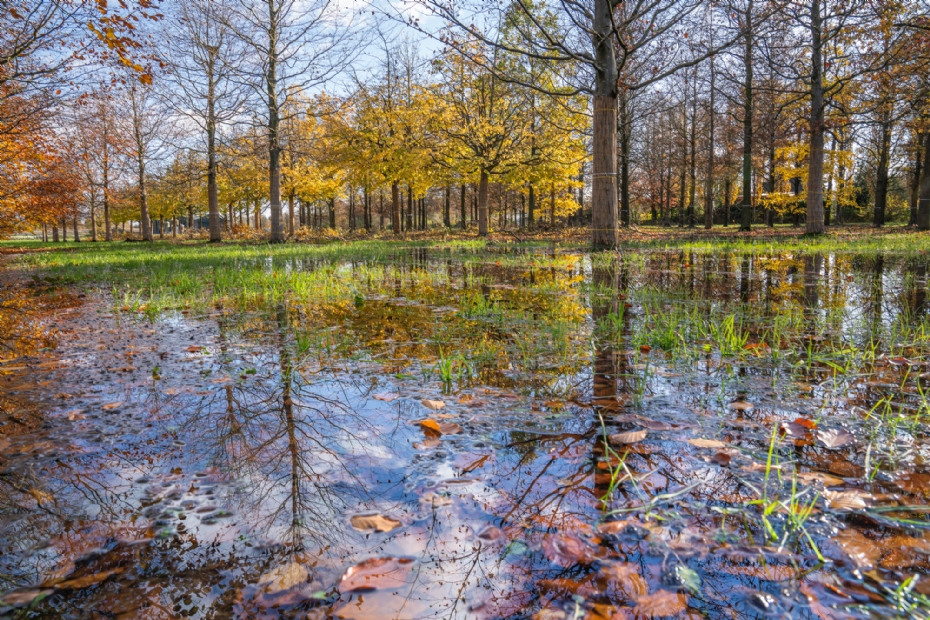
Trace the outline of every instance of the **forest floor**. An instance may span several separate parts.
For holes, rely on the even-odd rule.
[[[548,236],[411,235],[405,240],[320,238],[274,246],[256,241],[46,244],[18,241],[1,244],[4,285],[0,290],[0,616],[31,618],[115,617],[611,619],[675,617],[930,617],[930,401],[930,305],[927,298],[930,234],[852,227],[804,238],[793,228],[725,235],[644,228],[625,232],[622,252],[588,252],[586,231]]]

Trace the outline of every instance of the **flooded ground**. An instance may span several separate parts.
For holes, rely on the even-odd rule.
[[[215,291],[209,304],[183,302],[185,271],[172,278],[174,307],[109,284],[97,290],[42,276],[7,287],[0,392],[0,615],[18,618],[528,618],[551,620],[678,617],[805,618],[915,617],[930,614],[927,401],[928,354],[927,257],[877,254],[773,255],[660,251],[598,255],[544,248],[472,252],[430,247],[364,259],[276,259],[244,261],[201,278],[198,285]],[[282,286],[275,295],[238,288],[228,281],[247,272]]]

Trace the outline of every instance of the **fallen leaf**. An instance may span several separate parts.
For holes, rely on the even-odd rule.
[[[361,531],[374,530],[377,532],[388,532],[402,526],[401,522],[395,519],[378,514],[374,515],[359,515],[351,517],[351,524],[354,529]]]
[[[659,421],[651,420],[641,417],[637,420],[637,424],[649,430],[656,431],[665,431],[674,429],[675,427],[669,424]]]
[[[722,566],[719,570],[723,573],[740,577],[750,577],[764,581],[777,582],[787,581],[797,577],[798,571],[788,566],[776,564],[768,564],[764,565],[742,565]]]
[[[102,407],[103,410],[107,410],[107,411],[115,409],[121,406],[124,403],[121,401],[115,401],[117,402],[113,402],[106,404],[105,403]]]
[[[86,417],[81,410],[78,409],[67,412],[66,414],[70,422],[71,421],[76,421],[85,419]]]
[[[816,436],[817,440],[824,446],[829,449],[838,449],[846,446],[855,443],[856,439],[854,435],[844,429],[826,429],[817,431]]]
[[[309,575],[307,568],[301,563],[293,561],[285,565],[278,567],[266,573],[261,576],[258,583],[265,586],[265,591],[272,594],[282,591],[306,582]]]
[[[790,423],[783,422],[780,427],[786,435],[798,439],[804,439],[810,437],[811,430],[816,428],[816,424],[802,418],[798,418]]]
[[[724,452],[719,452],[709,459],[710,461],[722,467],[728,467],[732,457],[728,454]]]
[[[430,505],[433,507],[439,507],[448,506],[453,503],[451,498],[447,496],[441,495],[431,492],[427,492],[420,498],[420,502],[426,504]]]
[[[845,483],[842,479],[820,472],[802,472],[795,474],[798,479],[807,483],[820,482],[825,486],[835,486]]]
[[[460,425],[453,423],[441,423],[431,419],[419,420],[418,424],[422,427],[430,431],[443,435],[457,434],[462,432],[462,428]]]
[[[644,354],[649,354],[652,350],[651,346],[647,345],[641,345],[640,348],[640,352]]]
[[[609,435],[609,439],[612,443],[621,444],[630,444],[639,442],[645,439],[648,433],[648,431],[644,429],[643,430],[631,431]]]
[[[53,587],[58,590],[65,589],[82,589],[100,583],[104,581],[113,575],[122,573],[126,567],[118,567],[118,568],[89,575],[56,583]]]
[[[686,441],[697,448],[708,448],[719,449],[726,448],[727,444],[721,441],[701,438],[693,438]]]
[[[639,598],[633,612],[635,618],[653,618],[671,616],[677,616],[687,608],[687,597],[683,594],[662,590]]]
[[[421,401],[421,404],[431,410],[438,411],[446,406],[444,402],[439,400],[431,400],[425,399]]]
[[[15,607],[19,607],[30,604],[34,601],[50,594],[53,590],[43,589],[30,589],[26,590],[19,590],[6,593],[0,600],[0,605]]]
[[[163,394],[170,396],[174,396],[180,394],[180,389],[176,388],[167,388],[163,390]]]
[[[881,549],[878,543],[867,537],[858,530],[853,528],[848,528],[841,531],[831,539],[850,560],[860,569],[871,569],[877,564],[882,555]]]
[[[609,563],[601,566],[599,573],[608,583],[611,590],[615,588],[623,600],[632,602],[644,597],[648,592],[648,585],[646,581],[640,574],[639,567],[625,563]]]
[[[552,534],[544,539],[542,547],[544,555],[553,563],[564,568],[570,568],[578,564],[590,564],[591,549],[583,541],[572,535]]]
[[[400,394],[388,392],[389,393],[385,393],[373,394],[373,399],[389,403],[401,398]]]
[[[193,345],[186,348],[185,351],[189,353],[198,353],[202,351],[203,347],[194,345]]]
[[[414,563],[412,559],[405,558],[383,557],[366,560],[348,569],[340,581],[338,588],[341,593],[359,591],[396,588],[404,585]]]
[[[828,507],[834,510],[845,511],[851,511],[863,509],[867,507],[866,499],[872,496],[868,494],[855,491],[842,491],[836,492],[828,490],[824,490],[823,495],[827,502]]]
[[[754,405],[747,401],[736,401],[728,404],[728,408],[735,411],[747,411],[753,409]]]
[[[504,538],[504,532],[495,526],[488,526],[476,535],[479,539],[491,542],[500,540]]]

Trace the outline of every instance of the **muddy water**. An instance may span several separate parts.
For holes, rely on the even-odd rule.
[[[23,288],[38,301],[17,314],[55,340],[9,356],[0,369],[0,588],[5,616],[28,618],[610,618],[682,616],[835,618],[926,615],[930,553],[925,505],[929,486],[922,375],[926,370],[926,263],[906,258],[845,256],[754,256],[660,253],[603,257],[545,252],[539,261],[489,253],[481,262],[422,250],[393,257],[377,283],[356,263],[253,265],[257,269],[327,269],[358,281],[358,294],[339,303],[167,313],[153,323],[101,296],[78,297],[50,282]]]

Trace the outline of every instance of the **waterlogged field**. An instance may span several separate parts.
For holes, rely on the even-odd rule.
[[[464,242],[262,246],[113,245],[30,252],[7,261],[0,317],[0,614],[18,618],[495,618],[578,619],[689,617],[869,618],[930,616],[930,441],[930,340],[926,253],[905,242],[864,241],[850,252],[837,244],[657,247],[594,254],[572,247]]]

